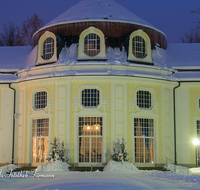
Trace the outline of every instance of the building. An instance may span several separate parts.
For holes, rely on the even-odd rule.
[[[65,143],[70,164],[78,167],[83,166],[104,166],[110,159],[114,146],[118,147],[121,139],[125,138],[129,161],[140,167],[159,167],[168,161],[187,166],[194,166],[196,162],[195,147],[191,141],[200,134],[200,65],[200,44],[168,44],[166,35],[161,31],[112,0],[83,0],[59,16],[40,29],[33,35],[34,47],[0,47],[0,140],[0,164],[10,162],[35,166],[45,162],[52,140],[56,137]]]

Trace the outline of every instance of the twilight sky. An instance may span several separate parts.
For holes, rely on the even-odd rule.
[[[132,12],[150,23],[158,29],[165,33],[168,39],[168,42],[173,43],[181,42],[180,38],[184,33],[197,26],[196,22],[200,21],[200,14],[190,14],[190,10],[196,10],[200,5],[200,0],[114,0],[118,3],[125,7]],[[7,0],[5,1],[1,0],[0,7],[0,34],[3,30],[2,24],[11,21],[15,23],[15,26],[21,27],[22,21],[26,19],[28,15],[32,15],[33,13],[37,13],[40,18],[44,20],[45,24],[52,20],[56,17],[61,14],[65,11],[79,2],[81,0]]]

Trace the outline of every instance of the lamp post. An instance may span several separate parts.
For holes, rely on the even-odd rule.
[[[195,149],[196,155],[196,167],[198,167],[198,149],[197,145],[199,145],[199,140],[198,139],[195,139],[194,138],[193,143],[195,146],[196,151]]]

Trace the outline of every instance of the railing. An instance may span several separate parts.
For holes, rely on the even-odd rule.
[[[20,157],[16,157],[18,158],[12,159],[11,160],[6,162],[7,164],[7,171],[8,169],[8,164],[13,161],[19,158]],[[18,161],[17,162],[18,164]]]
[[[170,163],[174,165],[173,173],[177,172],[176,171],[176,166],[174,161],[166,157],[165,156],[166,162],[167,167],[168,165],[168,163]],[[169,160],[170,162],[168,162]]]

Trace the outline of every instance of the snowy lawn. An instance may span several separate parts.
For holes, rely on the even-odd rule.
[[[57,189],[62,190],[68,189],[85,190],[91,189],[100,190],[108,189],[122,190],[145,189],[167,189],[165,190],[174,189],[200,189],[200,177],[194,176],[175,174],[171,172],[149,171],[143,171],[135,170],[131,172],[39,172],[39,174],[50,175],[54,174],[54,178],[29,178],[15,179],[11,178],[7,179],[3,178],[0,179],[0,189],[3,190],[13,189],[18,190],[24,189],[28,190],[32,189],[39,190],[53,190]]]

